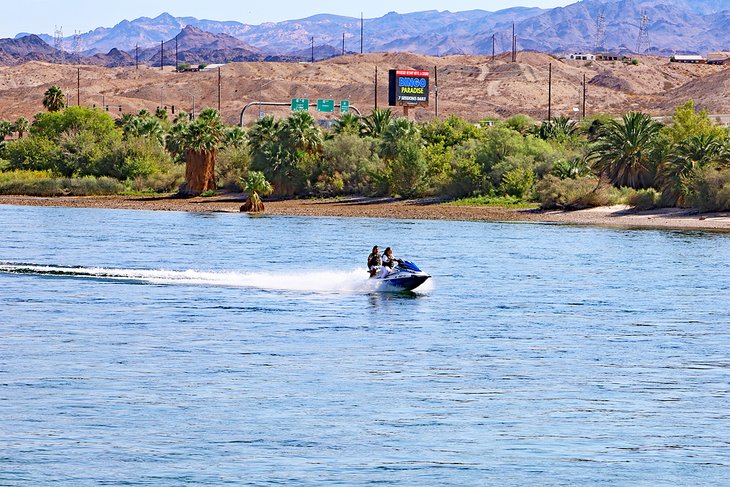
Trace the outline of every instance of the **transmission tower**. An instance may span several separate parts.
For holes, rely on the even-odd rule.
[[[60,63],[64,63],[65,59],[64,52],[64,47],[63,28],[55,25],[54,34],[54,47],[57,51],[58,61]]]
[[[73,45],[72,49],[75,60],[78,63],[80,63],[81,55],[80,34],[80,31],[76,30],[75,29],[73,39]]]
[[[649,18],[645,9],[642,13],[639,30],[636,53],[641,55],[641,52],[649,47]]]
[[[601,11],[598,16],[596,20],[596,29],[594,50],[597,51],[600,49],[605,49],[606,39],[606,17],[603,11]]]

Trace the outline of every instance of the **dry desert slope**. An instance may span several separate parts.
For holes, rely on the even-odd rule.
[[[352,105],[367,113],[373,108],[375,71],[378,67],[378,101],[380,108],[387,105],[387,70],[394,68],[438,69],[440,115],[456,114],[474,121],[489,117],[526,113],[536,118],[547,116],[548,84],[548,65],[553,67],[553,114],[571,115],[580,104],[581,86],[584,75],[588,83],[587,113],[620,114],[630,110],[644,110],[656,115],[669,114],[674,107],[690,98],[713,113],[730,113],[730,68],[720,66],[675,64],[664,58],[641,57],[639,65],[616,62],[563,61],[543,53],[520,52],[517,63],[510,63],[507,55],[492,61],[491,56],[457,56],[435,57],[403,53],[378,53],[344,56],[314,63],[233,63],[221,67],[222,83],[221,96],[223,116],[231,123],[237,122],[242,106],[253,101],[272,101],[287,102],[293,97],[349,99]],[[160,105],[191,111],[194,97],[197,111],[203,106],[218,106],[218,72],[179,73],[146,67],[135,68],[106,68],[94,66],[76,66],[31,62],[24,65],[0,68],[0,119],[14,119],[20,116],[30,117],[43,109],[41,103],[44,91],[55,83],[71,94],[71,104],[77,104],[77,71],[80,67],[80,92],[82,105],[109,105],[112,115],[144,109],[153,110]],[[431,107],[415,110],[415,117],[424,120],[434,116],[435,106],[432,93]],[[267,112],[285,115],[288,109],[268,108]],[[253,110],[247,121],[255,117]]]

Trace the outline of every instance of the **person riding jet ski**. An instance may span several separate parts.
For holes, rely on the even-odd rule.
[[[383,265],[382,256],[380,255],[378,245],[374,246],[372,251],[368,258],[368,262],[367,263],[371,278],[374,277]]]

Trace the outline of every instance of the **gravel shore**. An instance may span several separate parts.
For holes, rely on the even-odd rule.
[[[511,209],[498,207],[445,205],[436,200],[399,200],[387,198],[340,198],[332,199],[283,200],[266,202],[266,213],[273,215],[326,216],[479,221],[515,221],[538,222],[630,228],[653,228],[722,231],[730,231],[730,212],[716,213],[700,213],[695,210],[679,209],[663,209],[647,211],[638,211],[625,206],[604,207],[575,211],[544,211],[533,209]],[[206,212],[238,212],[245,199],[241,194],[230,194],[213,197],[179,198],[171,196],[123,196],[55,197],[0,196],[0,204],[13,205],[146,210]]]

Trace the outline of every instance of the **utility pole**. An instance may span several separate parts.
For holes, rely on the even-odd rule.
[[[582,118],[585,119],[586,117],[586,112],[587,100],[586,102],[587,90],[586,75],[584,72],[583,79],[583,89]]]
[[[378,108],[378,68],[376,65],[375,70],[375,76],[374,81],[375,86],[374,105],[375,110],[379,109]]]
[[[80,106],[80,68],[77,68],[77,106]]]
[[[495,34],[493,34],[492,37],[492,61],[495,61],[496,57],[496,45]]]
[[[344,57],[345,53],[345,34],[343,31],[342,38],[342,54]]]
[[[164,41],[161,41],[161,57],[160,66],[161,70],[164,70]]]
[[[515,24],[513,21],[512,30],[512,62],[516,62],[516,43],[515,28]]]
[[[219,114],[221,113],[221,109],[222,105],[221,100],[222,76],[221,71],[221,67],[218,67],[218,110]]]
[[[361,30],[360,35],[361,33],[360,44],[360,54],[363,54],[364,38],[364,15],[362,11],[361,13]]]
[[[311,40],[311,63],[314,63],[314,37],[312,37]]]
[[[175,71],[177,72],[179,69],[179,63],[178,44],[178,39],[179,33],[175,38]]]
[[[135,47],[135,62],[136,70],[140,69],[139,68],[139,48],[138,43]]]
[[[550,121],[552,118],[551,104],[552,100],[552,63],[550,63],[549,66],[549,70],[548,103],[548,116],[547,120]]]
[[[435,117],[438,118],[439,114],[439,92],[438,77],[438,73],[437,66],[434,66],[434,74],[435,96],[434,94],[435,102]]]

